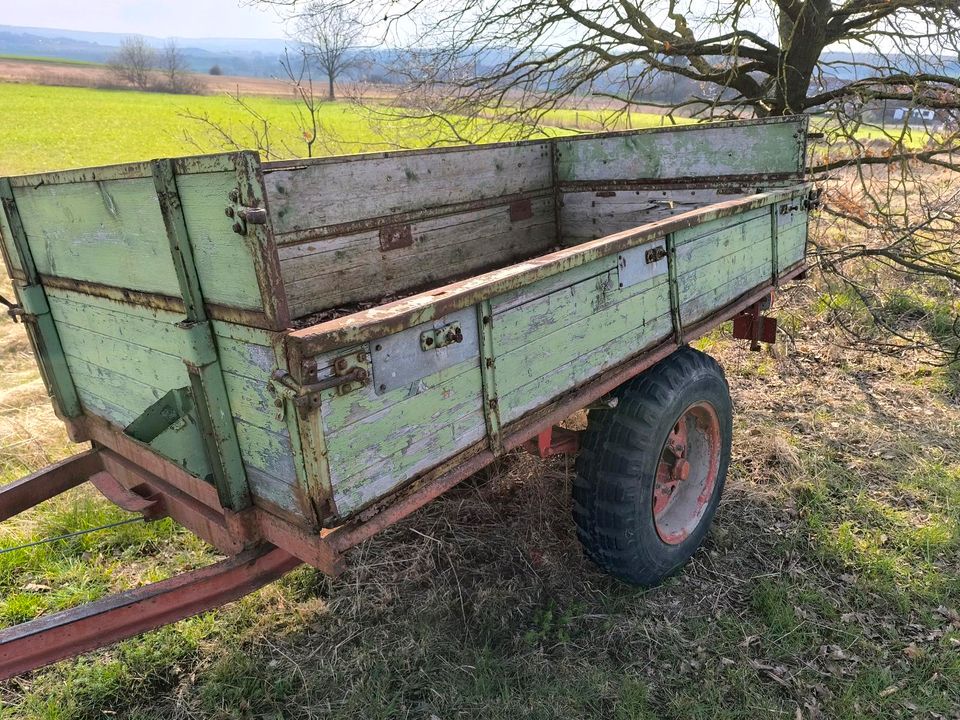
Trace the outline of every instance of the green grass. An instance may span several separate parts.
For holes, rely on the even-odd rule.
[[[243,147],[257,147],[255,132],[263,130],[258,122],[225,96],[188,96],[113,90],[42,86],[0,83],[0,175],[117,163],[230,149],[219,136],[202,122],[184,117],[185,113],[206,117],[226,130]],[[396,121],[373,123],[359,110],[348,102],[323,103],[319,116],[322,128],[314,154],[339,154],[427,145],[441,137],[439,123]],[[294,101],[254,96],[247,101],[269,123],[271,146],[277,157],[305,156],[306,148]],[[513,138],[511,126],[496,126],[480,121],[467,128],[488,142]]]

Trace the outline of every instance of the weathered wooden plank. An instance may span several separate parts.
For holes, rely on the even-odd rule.
[[[181,357],[185,333],[175,325],[184,318],[180,314],[83,294],[57,288],[47,288],[47,297],[55,320],[96,333],[110,332],[114,338],[138,345],[163,353]]]
[[[772,175],[790,175],[798,178],[802,174],[806,119],[786,118],[778,122],[765,121],[726,123],[710,123],[672,128],[667,131],[655,129],[596,137],[557,138],[557,172],[560,182],[577,182],[622,179],[692,179],[708,181],[719,176]]]
[[[482,411],[481,375],[478,362],[467,362],[465,371],[459,366],[437,374],[446,376],[443,381],[428,380],[417,393],[395,391],[378,397],[367,397],[367,404],[388,400],[377,412],[363,414],[366,410],[349,398],[330,398],[322,404],[324,428],[331,477],[339,510],[346,512],[467,447],[486,433]],[[345,425],[333,423],[348,417],[355,420]],[[337,400],[343,401],[344,408],[337,408]]]
[[[586,279],[520,306],[511,311],[494,316],[493,337],[495,352],[497,356],[517,347],[534,342],[552,333],[558,328],[595,316],[616,300],[646,289],[651,283],[630,287],[626,293],[618,288],[616,271],[610,270],[599,275]]]
[[[296,482],[295,458],[288,434],[282,435],[270,432],[256,425],[235,418],[236,431],[241,448],[245,452],[243,456],[244,463],[261,471],[269,477],[268,482],[276,482],[293,486]],[[252,487],[251,489],[255,494],[258,490]]]
[[[730,194],[721,194],[715,189],[641,190],[620,189],[613,191],[579,191],[562,193],[560,212],[561,242],[568,245],[595,239],[677,214],[731,198]]]
[[[679,282],[704,282],[709,278],[709,268],[724,266],[729,263],[731,256],[736,256],[743,260],[753,257],[764,258],[769,265],[771,260],[770,224],[769,217],[760,215],[747,222],[727,227],[699,238],[694,242],[687,243],[677,248],[676,253],[677,278]]]
[[[807,236],[807,224],[803,223],[784,230],[778,230],[778,257],[781,268],[785,268],[803,259],[805,255]]]
[[[584,264],[576,266],[564,272],[519,287],[496,296],[492,299],[494,315],[500,315],[516,307],[550,295],[561,289],[570,287],[587,279],[595,277],[616,269],[617,265],[617,254],[612,254]]]
[[[551,162],[549,145],[546,141],[505,147],[477,148],[417,153],[378,154],[309,164],[299,168],[274,170],[267,166],[265,176],[266,189],[272,211],[274,229],[277,235],[402,213],[417,211],[551,187]]]
[[[394,445],[395,454],[355,475],[338,481],[334,486],[336,503],[340,512],[346,514],[400,486],[417,475],[431,468],[483,438],[486,432],[482,415],[478,410],[437,426],[435,432],[408,434],[400,440],[401,445]]]
[[[505,416],[505,420],[513,420],[532,410],[545,404],[563,392],[580,384],[645,348],[662,341],[672,332],[671,314],[667,313],[656,317],[647,317],[641,326],[628,330],[598,346],[592,347],[581,355],[555,367],[552,371],[516,388],[508,395],[501,395],[501,414]]]
[[[276,366],[275,352],[272,347],[256,343],[240,341],[221,334],[217,328],[217,344],[222,368],[224,372],[266,383]]]
[[[29,244],[39,273],[66,277],[179,297],[179,289],[152,179],[111,180],[94,184],[68,184],[15,189],[15,196]]]
[[[0,246],[0,257],[2,257],[7,267],[8,274],[19,273],[23,271],[21,263],[13,241],[13,233],[8,223],[4,212],[0,211]]]
[[[110,367],[104,367],[88,360],[68,353],[65,357],[82,403],[98,415],[121,427],[125,427],[142,414],[144,410],[162,397],[168,390],[155,387],[139,379],[127,376]],[[104,402],[91,402],[95,398]]]
[[[727,278],[722,284],[691,297],[681,303],[681,317],[684,324],[688,325],[720,309],[727,303],[744,294],[749,290],[770,280],[771,270],[769,262],[750,268],[742,269],[736,276]]]
[[[521,259],[546,251],[555,243],[555,227],[552,198],[539,198],[531,201],[531,217],[511,221],[508,205],[422,221],[411,226],[412,245],[384,251],[381,247],[379,230],[338,237],[333,237],[280,248],[281,268],[293,317],[327,308],[381,297],[386,287],[391,292],[400,292]]]
[[[497,349],[498,390],[500,397],[500,413],[504,422],[515,420],[525,412],[547,402],[555,395],[586,379],[598,366],[609,367],[653,341],[661,339],[670,329],[669,288],[665,278],[656,278],[641,292],[608,306],[589,316],[566,325],[560,325],[551,333],[512,349]],[[510,312],[522,312],[522,307]],[[598,355],[595,348],[602,348]],[[498,330],[494,322],[494,334]]]
[[[246,237],[237,234],[232,230],[233,220],[225,215],[225,209],[230,203],[227,194],[238,186],[235,172],[177,175],[176,182],[203,295],[206,302],[247,309],[262,309],[263,303],[255,269],[254,247]]]
[[[65,352],[105,368],[109,368],[129,378],[135,378],[163,391],[188,385],[189,381],[186,368],[180,358],[150,348],[74,326],[58,319],[57,327]]]

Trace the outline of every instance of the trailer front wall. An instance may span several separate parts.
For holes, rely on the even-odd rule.
[[[547,251],[556,241],[551,145],[547,142],[525,142],[485,147],[460,147],[319,159],[294,163],[270,163],[264,180],[271,205],[285,287],[293,318],[357,302],[379,302],[386,295],[439,284]]]
[[[285,327],[282,290],[272,287],[263,267],[270,250],[262,233],[237,234],[225,212],[256,157],[229,155],[177,163],[173,199],[183,223],[185,251],[174,249],[151,163],[10,179],[2,231],[13,277],[20,285],[28,284],[9,218],[15,215],[36,273],[53,323],[47,335],[58,343],[82,411],[147,444],[198,477],[213,480],[210,452],[200,426],[189,366],[201,366],[223,386],[222,402],[212,409],[236,439],[235,481],[248,488],[254,497],[298,518],[310,510],[300,454],[294,451],[296,428],[279,418],[267,385],[272,371],[278,366],[277,338],[270,325]],[[175,257],[190,254],[208,323],[190,323]]]

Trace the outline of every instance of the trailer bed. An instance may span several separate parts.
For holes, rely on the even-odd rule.
[[[803,269],[810,188],[803,180],[806,122],[801,118],[780,118],[458,148],[262,164],[253,153],[236,153],[0,179],[0,242],[54,404],[76,439],[92,439],[121,485],[162,487],[177,520],[228,552],[262,537],[329,571],[337,553],[602,394],[672,350],[745,309]]]

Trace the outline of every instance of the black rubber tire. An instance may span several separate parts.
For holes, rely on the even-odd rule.
[[[573,515],[580,541],[588,558],[608,573],[628,583],[646,587],[656,585],[685,565],[701,544],[711,524],[722,493],[730,457],[732,426],[732,406],[727,382],[719,364],[708,355],[685,346],[656,365],[619,387],[613,394],[619,399],[616,408],[592,411],[582,439],[573,486]],[[720,462],[713,492],[699,522],[684,541],[674,545],[663,542],[657,531],[653,513],[653,495],[656,470],[668,435],[682,413],[693,404],[707,401],[715,408],[720,427]]]

